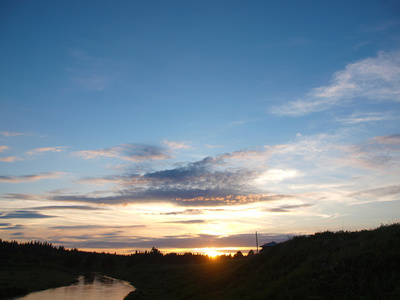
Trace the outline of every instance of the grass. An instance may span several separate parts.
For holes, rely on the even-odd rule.
[[[382,226],[374,230],[366,230],[358,232],[330,232],[318,233],[308,237],[300,236],[274,246],[259,254],[252,257],[227,261],[216,261],[199,264],[179,265],[156,265],[142,264],[114,272],[112,276],[130,281],[138,289],[125,299],[366,299],[400,299],[400,223],[388,226]]]
[[[21,265],[17,266],[3,266],[0,270],[0,298],[6,298],[18,295],[23,295],[34,291],[43,290],[56,287],[69,285],[76,282],[77,274],[73,273],[74,272],[64,270],[59,267],[47,265]]]

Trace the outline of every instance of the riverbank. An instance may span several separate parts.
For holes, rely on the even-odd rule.
[[[1,266],[0,271],[0,298],[6,299],[5,298],[25,295],[31,292],[43,290],[51,288],[70,285],[77,281],[77,273],[68,270],[64,270],[58,266],[54,266],[43,264],[37,265],[27,264],[25,265],[19,265]]]

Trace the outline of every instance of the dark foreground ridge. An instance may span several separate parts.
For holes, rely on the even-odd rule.
[[[237,255],[235,259],[227,256],[212,259],[202,255],[184,254],[162,254],[155,248],[148,252],[134,254],[126,256],[102,253],[93,253],[54,247],[49,244],[35,243],[19,244],[15,242],[0,242],[0,298],[61,285],[71,284],[78,274],[99,271],[113,277],[129,281],[137,290],[128,295],[126,299],[400,299],[400,224],[383,225],[377,229],[354,232],[325,232],[307,236],[298,236],[287,241],[268,248],[259,254],[243,257]]]

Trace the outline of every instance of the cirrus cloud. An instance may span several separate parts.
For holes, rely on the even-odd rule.
[[[271,108],[272,113],[278,115],[301,116],[316,112],[324,111],[336,106],[363,98],[373,101],[387,101],[400,102],[400,51],[394,52],[380,52],[377,57],[364,59],[354,63],[348,64],[344,70],[335,73],[332,77],[330,84],[312,89],[304,98],[289,102],[281,106]]]

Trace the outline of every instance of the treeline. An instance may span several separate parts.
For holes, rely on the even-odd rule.
[[[0,265],[6,266],[15,265],[55,264],[67,267],[82,267],[91,268],[95,262],[101,262],[105,267],[106,258],[111,254],[80,251],[77,249],[65,249],[64,246],[55,247],[51,243],[45,242],[34,241],[23,243],[19,243],[16,241],[7,242],[0,239]]]
[[[19,243],[16,241],[9,242],[0,240],[0,265],[48,264],[55,264],[70,268],[91,269],[94,271],[104,270],[111,271],[117,268],[131,267],[137,264],[192,264],[205,263],[211,259],[208,255],[188,253],[181,254],[175,253],[170,253],[164,254],[158,249],[154,247],[151,250],[142,252],[138,251],[129,255],[121,255],[110,253],[87,252],[76,249],[67,249],[62,246],[57,247],[47,242],[34,241],[23,243]],[[243,258],[244,256],[240,250],[234,255],[220,255],[212,260],[229,260]],[[248,256],[255,254],[251,250]]]

